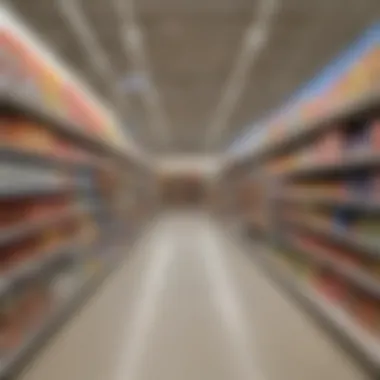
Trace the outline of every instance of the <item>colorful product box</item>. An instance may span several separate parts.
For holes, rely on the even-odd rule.
[[[356,299],[352,308],[352,312],[354,317],[361,326],[367,330],[373,332],[378,332],[380,319],[380,305],[379,301],[363,293],[361,293]]]
[[[316,144],[317,158],[317,163],[319,164],[335,162],[341,159],[343,151],[344,143],[344,135],[342,131],[337,129],[331,131],[324,134]]]
[[[346,154],[352,157],[352,155],[363,155],[367,153],[370,146],[370,141],[371,135],[370,126],[367,124],[362,122],[354,125],[346,131],[346,143],[345,147],[346,151]]]
[[[323,271],[317,276],[316,283],[317,289],[323,294],[331,301],[339,304],[343,304],[346,297],[349,292],[349,288],[347,284],[343,279],[339,278],[333,274],[328,271]]]
[[[379,153],[380,151],[380,119],[374,119],[370,124],[370,140],[371,150],[374,152]]]

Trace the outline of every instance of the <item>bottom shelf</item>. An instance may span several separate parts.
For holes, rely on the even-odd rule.
[[[9,380],[17,377],[33,359],[37,356],[41,349],[78,310],[85,305],[87,299],[94,294],[108,276],[115,270],[120,267],[120,262],[126,256],[120,256],[120,252],[121,244],[114,243],[121,239],[115,239],[112,248],[106,247],[104,243],[99,247],[99,251],[107,251],[107,262],[102,258],[97,258],[93,255],[94,261],[87,261],[87,269],[79,273],[71,273],[75,276],[68,284],[70,285],[68,289],[63,288],[63,295],[60,291],[56,296],[52,309],[38,326],[25,338],[19,347],[9,354],[0,359],[0,380]],[[125,249],[127,245],[130,249],[137,241],[137,235],[121,246]]]
[[[280,259],[280,255],[274,251],[267,248],[256,250],[263,253],[253,255],[254,260],[260,265],[273,280],[277,283],[313,317],[321,326],[324,330],[328,331],[335,341],[358,362],[369,375],[372,378],[378,379],[380,376],[380,345],[379,341],[363,328],[358,325],[348,314],[321,295],[306,282],[296,276],[290,268],[288,263],[284,260]]]
[[[3,357],[0,361],[0,380],[12,378],[18,374],[35,354],[37,353],[42,346],[64,323],[78,308],[84,300],[90,289],[93,289],[94,283],[94,279],[89,278],[87,281],[83,279],[77,286],[70,296],[53,306],[53,310],[46,316],[41,324],[32,331],[30,333],[24,340],[20,347],[10,354]]]

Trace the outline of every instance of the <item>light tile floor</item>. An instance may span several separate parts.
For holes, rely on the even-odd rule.
[[[130,255],[122,266],[74,319],[70,321],[25,373],[21,380],[253,380],[365,380],[364,376],[335,345],[266,278],[244,251],[231,241],[208,216],[198,213],[176,213],[164,216]]]

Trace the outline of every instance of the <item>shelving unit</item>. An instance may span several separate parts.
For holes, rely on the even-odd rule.
[[[83,303],[111,271],[117,267],[129,248],[153,216],[155,205],[155,179],[153,171],[144,163],[97,137],[84,132],[81,128],[50,114],[41,107],[14,95],[1,94],[0,100],[0,261],[0,379],[8,379],[18,373],[46,341]]]
[[[305,205],[325,207],[329,208],[338,206],[343,207],[350,210],[358,210],[371,214],[376,214],[380,213],[380,202],[370,201],[351,196],[339,197],[335,196],[315,195],[311,196],[293,192],[289,194],[281,194],[282,201],[290,204],[299,205]]]
[[[258,227],[252,221],[259,217],[267,222],[260,226],[260,240],[252,233],[250,242],[255,246],[254,259],[301,305],[361,364],[371,377],[380,379],[380,164],[380,92],[376,89],[358,99],[346,103],[322,117],[304,124],[289,127],[290,132],[247,154],[230,160],[218,185],[223,187],[224,197],[233,198],[235,218],[240,219],[244,233],[247,228]],[[237,189],[237,184],[245,183],[248,187],[248,200]]]
[[[343,119],[365,114],[377,108],[380,96],[380,88],[376,88],[368,94],[360,95],[342,103],[334,106],[334,108],[326,112],[326,114],[309,121],[294,125],[291,124],[284,128],[291,131],[277,139],[270,138],[270,130],[264,136],[264,141],[254,149],[248,153],[232,159],[230,163],[233,167],[245,165],[249,162],[255,165],[277,156],[284,154],[295,149],[300,146],[302,146],[324,132],[339,127],[338,122]]]
[[[377,339],[370,333],[364,330],[332,301],[321,297],[319,293],[303,279],[294,276],[294,271],[284,259],[278,255],[278,251],[273,251],[260,245],[256,250],[261,253],[254,257],[256,263],[283,289],[288,293],[290,297],[302,307],[308,314],[313,316],[314,320],[326,331],[348,352],[358,361],[372,378],[377,379],[380,369],[380,345]]]

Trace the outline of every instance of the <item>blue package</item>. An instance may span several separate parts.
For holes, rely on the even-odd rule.
[[[333,225],[333,228],[341,232],[346,232],[355,220],[356,216],[351,212],[345,209],[338,209],[333,213],[333,217],[332,221]]]

